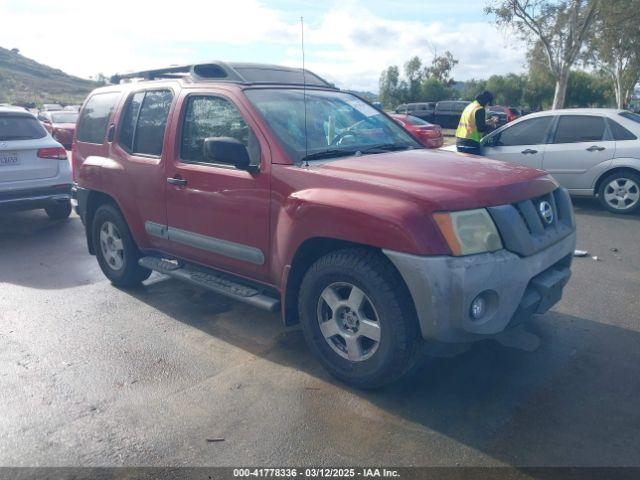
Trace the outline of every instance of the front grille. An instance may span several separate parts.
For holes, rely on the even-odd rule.
[[[568,235],[576,229],[572,211],[571,200],[565,188],[558,188],[545,195],[512,204],[493,207],[487,209],[492,217],[501,236],[505,248],[522,256],[528,256],[536,253],[552,245]],[[541,205],[546,207],[546,221],[541,211]]]

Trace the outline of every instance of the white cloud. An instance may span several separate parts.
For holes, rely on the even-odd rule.
[[[255,51],[254,61],[300,66],[300,23],[259,0],[243,0],[207,2],[183,0],[178,5],[126,0],[112,0],[107,4],[91,0],[69,0],[52,3],[44,0],[11,1],[0,8],[3,26],[0,30],[0,45],[6,48],[19,47],[24,54],[44,63],[81,76],[154,67],[170,64],[211,59],[210,50],[223,51],[225,46]],[[525,48],[518,41],[511,47],[506,37],[488,22],[442,23],[425,15],[423,19],[392,20],[373,13],[363,0],[333,6],[316,18],[305,18],[306,67],[345,88],[376,90],[380,72],[389,65],[401,65],[415,54],[428,62],[435,52],[449,50],[460,62],[454,72],[454,77],[461,80],[521,70]]]
[[[429,22],[414,20],[390,20],[382,18],[355,4],[329,11],[317,28],[310,28],[309,39],[315,50],[309,57],[308,66],[345,87],[357,89],[377,90],[377,81],[382,70],[391,64],[401,66],[410,58],[417,55],[426,62],[430,62],[434,54],[449,50],[459,62],[453,73],[456,79],[483,78],[495,73],[499,74],[522,70],[526,49],[520,41],[511,41],[493,25],[487,22],[468,22],[450,26],[436,21]],[[290,54],[286,62],[296,65],[296,56]]]

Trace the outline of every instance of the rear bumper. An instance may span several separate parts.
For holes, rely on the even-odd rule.
[[[391,251],[383,251],[397,268],[405,281],[413,298],[421,328],[422,334],[425,339],[447,342],[466,342],[482,339],[501,332],[526,320],[534,313],[544,313],[561,299],[563,288],[571,276],[570,267],[576,242],[575,231],[553,245],[531,256],[522,257],[506,250],[463,257],[439,256],[419,256]],[[486,313],[480,320],[472,320],[470,313],[471,302],[480,294],[488,300]]]
[[[60,185],[49,187],[15,190],[4,192],[0,192],[0,210],[5,211],[13,211],[39,209],[61,203],[65,203],[71,200],[71,184]]]

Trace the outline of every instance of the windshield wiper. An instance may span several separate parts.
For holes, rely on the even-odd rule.
[[[382,144],[373,145],[367,148],[359,149],[360,154],[371,153],[380,153],[390,151],[394,151],[405,150],[415,148],[410,145],[394,143],[388,143]]]
[[[345,156],[354,155],[358,150],[342,149],[328,149],[322,151],[311,153],[305,156],[301,160],[303,161],[308,160],[328,158],[341,156]]]

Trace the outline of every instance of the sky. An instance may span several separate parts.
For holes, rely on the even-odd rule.
[[[526,48],[516,37],[496,28],[482,11],[486,1],[388,0],[299,1],[295,0],[180,0],[172,2],[132,0],[0,0],[0,47],[19,48],[23,55],[71,74],[87,78],[102,73],[107,75],[163,66],[220,60],[227,61],[245,61],[302,66],[300,17],[304,17],[304,31],[306,68],[333,82],[341,88],[377,92],[380,73],[391,64],[401,66],[415,54],[428,63],[434,55],[449,50],[459,62],[452,74],[457,81],[524,70]]]

